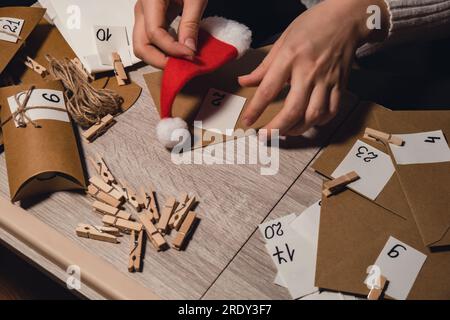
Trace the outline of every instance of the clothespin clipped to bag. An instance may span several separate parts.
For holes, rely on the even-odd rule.
[[[116,181],[114,177],[105,162],[103,158],[97,154],[96,158],[98,159],[96,160],[95,160],[91,157],[89,157],[89,159],[98,173],[105,183],[111,185]]]
[[[386,288],[387,280],[387,278],[382,275],[381,274],[379,278],[380,282],[380,285],[371,289],[370,289],[369,293],[367,297],[368,300],[379,300],[380,297],[383,292]]]
[[[91,205],[93,206],[93,210],[102,214],[116,217],[127,220],[131,220],[131,214],[130,214],[125,211],[109,205],[105,203],[98,201],[93,201],[95,202]]]
[[[123,86],[124,85],[128,82],[128,78],[126,73],[120,56],[117,52],[113,52],[112,54],[112,58],[115,76],[119,86]]]
[[[122,202],[119,200],[99,189],[95,186],[93,184],[89,184],[87,188],[87,193],[95,199],[99,200],[111,206],[116,208],[120,206]]]
[[[147,213],[143,213],[138,215],[138,218],[144,227],[148,238],[157,251],[159,251],[163,249],[167,244],[167,243],[164,238],[160,233],[155,226],[151,221],[151,216]]]
[[[85,224],[79,223],[76,229],[76,234],[80,237],[82,237],[100,241],[103,241],[113,243],[119,243],[119,242],[116,236],[105,231],[102,231],[93,226],[88,224]]]
[[[76,57],[70,60],[84,76],[85,76],[86,80],[94,80],[94,77],[86,70],[81,62],[78,57]]]
[[[168,225],[171,217],[176,208],[178,203],[174,197],[169,197],[166,201],[166,202],[162,210],[160,218],[157,225],[157,228],[160,232],[163,235],[167,233]]]
[[[324,188],[322,192],[326,197],[328,197],[338,192],[346,186],[351,183],[359,179],[360,178],[358,174],[354,171],[352,171],[339,177],[335,179],[328,181],[323,184]]]
[[[90,183],[102,191],[110,195],[116,199],[120,201],[124,200],[123,199],[123,195],[112,186],[106,183],[100,178],[96,176],[92,176],[89,180]]]
[[[141,231],[143,227],[142,224],[132,221],[119,218],[114,216],[108,215],[104,215],[102,219],[103,224],[107,226],[110,226],[118,228],[120,230],[125,233],[129,233],[133,230],[137,232]]]
[[[142,229],[139,233],[133,230],[131,231],[130,248],[130,249],[128,269],[129,272],[137,272],[141,271],[142,263],[143,246],[144,242],[143,239],[144,233]]]
[[[110,114],[108,114],[100,120],[100,122],[93,125],[88,129],[83,132],[82,131],[82,136],[89,142],[91,142],[101,135],[115,123],[114,117]]]
[[[390,143],[399,146],[403,146],[404,142],[400,137],[394,136],[391,134],[380,131],[370,128],[366,127],[364,135],[363,138],[370,140],[376,141],[380,141],[386,143]]]
[[[187,214],[191,210],[194,205],[196,201],[195,197],[194,196],[190,198],[186,193],[182,197],[182,201],[177,207],[175,211],[171,217],[169,221],[169,227],[179,230],[180,227]]]
[[[50,74],[49,73],[46,68],[41,65],[37,62],[28,56],[25,59],[24,64],[31,69],[37,73],[43,78]]]
[[[185,243],[189,235],[192,230],[192,227],[196,219],[196,213],[192,211],[190,211],[187,215],[182,224],[179,230],[176,235],[175,239],[172,243],[173,248],[177,250],[181,250],[185,245]]]

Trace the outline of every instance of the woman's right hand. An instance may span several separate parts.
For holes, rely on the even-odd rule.
[[[168,56],[192,59],[195,55],[200,21],[207,4],[207,0],[138,0],[135,6],[135,23],[133,33],[133,44],[134,54],[143,61],[157,68],[164,69]],[[173,19],[180,14],[182,13],[181,19],[178,30],[178,39],[175,39],[167,30]]]

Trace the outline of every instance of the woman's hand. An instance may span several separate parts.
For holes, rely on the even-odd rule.
[[[135,6],[135,23],[133,33],[133,46],[135,55],[147,63],[159,68],[164,68],[167,61],[167,56],[181,57],[188,59],[192,59],[195,54],[196,48],[199,23],[207,4],[207,0],[138,0]],[[174,18],[182,12],[182,15],[178,31],[178,39],[176,39],[167,31],[168,27]]]
[[[366,41],[377,36],[383,38],[388,20],[387,8],[383,0],[326,0],[300,15],[285,31],[273,47],[262,63],[251,73],[239,78],[240,84],[244,86],[259,86],[254,96],[244,111],[244,123],[249,126],[255,122],[270,102],[276,98],[286,83],[290,83],[290,89],[283,108],[267,126],[269,137],[271,129],[279,129],[279,135],[300,135],[312,126],[325,124],[335,116],[338,111],[342,91],[346,88],[350,68],[357,48]],[[373,4],[378,5],[381,9],[383,30],[369,30],[365,23],[368,18],[367,7]]]

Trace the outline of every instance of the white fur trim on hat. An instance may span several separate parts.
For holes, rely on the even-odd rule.
[[[172,149],[177,145],[181,143],[185,143],[190,136],[187,123],[181,118],[177,117],[178,118],[165,118],[161,120],[157,125],[156,130],[157,137],[161,144],[162,144],[168,149]],[[180,137],[182,138],[180,142]]]
[[[217,39],[229,44],[233,46],[237,49],[238,53],[238,58],[240,58],[250,47],[252,39],[252,33],[250,29],[246,26],[238,22],[220,17],[216,16],[214,17],[207,17],[201,21],[201,27],[208,32]]]

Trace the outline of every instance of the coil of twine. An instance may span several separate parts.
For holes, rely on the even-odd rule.
[[[81,126],[86,128],[100,122],[102,118],[108,114],[115,115],[121,111],[121,106],[123,102],[123,98],[114,91],[107,89],[97,89],[92,86],[86,76],[72,61],[67,58],[60,60],[56,59],[50,55],[46,55],[49,65],[49,72],[54,78],[62,81],[66,90],[65,94],[67,102],[67,109],[72,118]]]

